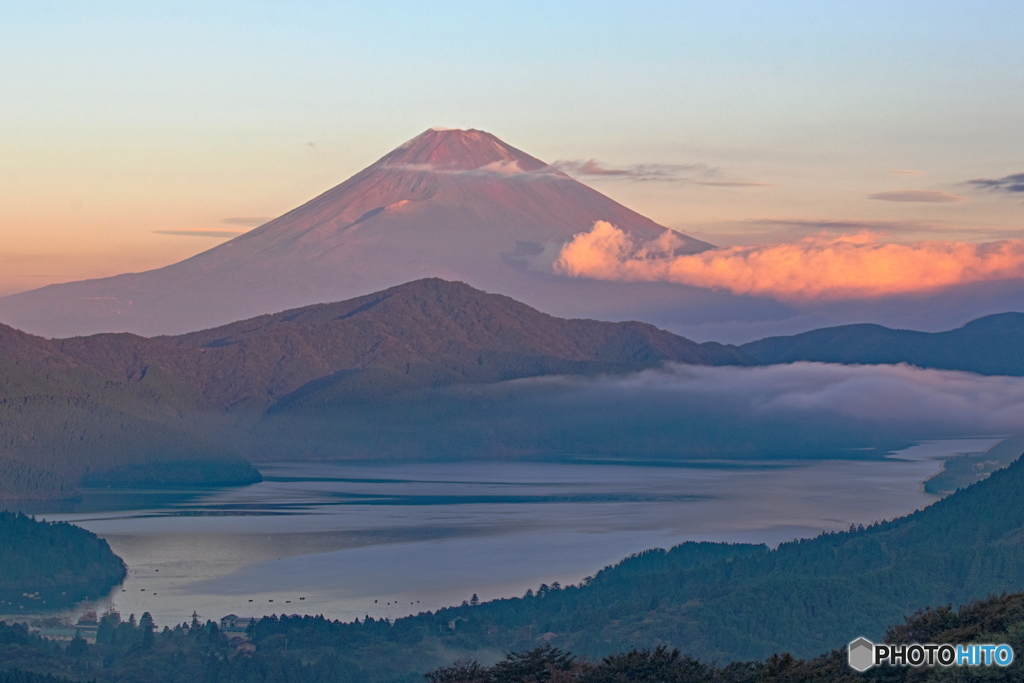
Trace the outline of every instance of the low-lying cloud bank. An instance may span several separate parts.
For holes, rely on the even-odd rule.
[[[637,243],[611,223],[598,221],[590,232],[577,234],[561,251],[554,265],[555,271],[569,276],[621,281],[663,281],[729,291],[738,294],[764,295],[785,300],[848,299],[927,291],[958,284],[1024,277],[1024,239],[1013,239],[981,243],[946,241],[925,241],[910,243],[884,242],[878,234],[866,233],[812,236],[786,243],[713,249],[696,254],[678,254],[683,242],[671,233],[649,242]]]
[[[709,367],[677,364],[624,377],[605,377],[596,379],[548,378],[519,381],[560,386],[567,392],[596,392],[623,402],[657,403],[663,405],[704,405],[710,412],[729,412],[754,420],[846,420],[888,428],[905,428],[909,433],[927,433],[938,436],[1011,433],[1024,429],[1024,377],[983,376],[967,372],[923,369],[907,365],[848,365],[800,362],[762,367]]]
[[[558,441],[581,452],[617,454],[625,458],[637,457],[764,458],[875,457],[920,440],[1015,433],[1024,429],[1024,378],[986,377],[969,373],[921,369],[904,365],[855,366],[815,363],[797,363],[756,368],[674,365],[630,375],[593,378],[559,377],[528,379],[472,390],[481,406],[503,407],[519,435],[532,435],[535,441],[519,442],[539,449]]]
[[[284,411],[268,416],[257,429],[260,446],[267,449],[266,457],[279,457],[297,444],[306,444],[303,456],[334,457],[392,456],[450,459],[502,457],[621,460],[758,460],[839,458],[846,459],[881,458],[887,453],[927,439],[1008,434],[1024,430],[1024,378],[990,377],[961,372],[920,369],[904,365],[854,366],[814,363],[798,363],[754,368],[675,365],[628,375],[588,377],[549,376],[483,385],[455,385],[414,395],[404,394],[371,406],[363,402],[326,405],[314,411]]]

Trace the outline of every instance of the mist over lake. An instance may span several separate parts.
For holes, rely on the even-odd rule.
[[[47,519],[73,522],[104,537],[129,566],[128,580],[93,609],[117,608],[124,616],[150,611],[158,624],[181,623],[197,611],[201,617],[306,613],[347,620],[366,615],[393,618],[463,602],[476,593],[481,600],[521,594],[543,583],[574,583],[633,553],[692,540],[760,542],[771,544],[909,513],[937,499],[923,492],[921,482],[934,474],[950,454],[983,451],[995,438],[947,440],[907,450],[906,459],[742,462],[706,461],[667,467],[582,464],[468,462],[371,465],[343,463],[288,463],[260,465],[265,481],[251,486],[198,492],[89,491],[74,508],[35,510]]]

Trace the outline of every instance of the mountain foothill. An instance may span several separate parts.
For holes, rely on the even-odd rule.
[[[82,528],[63,522],[38,521],[23,514],[0,510],[0,609],[5,613],[28,609],[54,609],[68,606],[83,599],[96,598],[109,592],[110,588],[124,580],[127,574],[126,564],[114,554],[105,540]]]
[[[737,423],[734,430],[706,429],[700,415],[657,421],[638,410],[594,435],[577,398],[551,399],[559,385],[539,378],[575,378],[584,382],[657,368],[666,363],[749,366],[804,361],[843,363],[903,363],[987,374],[1024,375],[1024,314],[993,315],[948,332],[931,334],[867,326],[835,328],[736,346],[694,342],[644,323],[555,318],[502,295],[484,293],[462,283],[425,279],[343,302],[308,306],[182,335],[147,338],[122,332],[49,340],[0,325],[0,469],[0,495],[10,498],[59,498],[73,496],[79,486],[136,485],[241,484],[260,479],[249,461],[270,459],[475,458],[556,458],[602,456],[630,447],[636,458],[671,459],[701,457],[715,451],[738,456],[768,457],[769,451],[750,450],[751,432],[769,426]],[[774,448],[798,448],[802,439],[820,450],[824,443],[800,431],[778,434]],[[838,436],[834,448],[850,447]]]

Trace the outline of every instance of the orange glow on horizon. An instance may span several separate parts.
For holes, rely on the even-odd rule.
[[[864,232],[851,235],[817,235],[786,243],[714,249],[697,254],[676,255],[675,250],[682,243],[671,233],[651,242],[639,244],[612,224],[598,220],[590,232],[577,234],[562,250],[555,264],[556,271],[567,275],[609,280],[663,281],[795,301],[877,297],[886,295],[927,291],[957,284],[1024,277],[1024,240],[1019,239],[982,243],[927,241],[904,244],[883,241],[879,234]]]

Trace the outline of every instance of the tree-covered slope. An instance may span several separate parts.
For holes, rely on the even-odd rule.
[[[554,318],[503,296],[487,294],[463,284],[434,279],[417,281],[350,301],[306,307],[177,337],[149,339],[129,334],[103,334],[59,340],[42,339],[0,325],[0,497],[52,498],[73,495],[74,485],[228,484],[256,481],[260,477],[241,455],[264,455],[265,433],[249,429],[269,407],[291,407],[293,415],[323,404],[372,405],[375,398],[456,385],[484,384],[540,375],[590,375],[636,371],[670,361],[705,364],[735,361],[734,350],[704,347],[649,325]],[[296,446],[277,439],[269,452],[303,454],[302,440],[318,440],[320,435],[298,435]],[[327,444],[328,457],[346,454],[345,438]]]
[[[838,648],[806,660],[781,652],[760,661],[715,662],[693,658],[669,647],[617,651],[601,658],[584,658],[556,646],[531,644],[526,650],[499,653],[489,666],[469,657],[428,669],[409,667],[416,655],[391,623],[371,621],[358,625],[375,644],[377,658],[357,658],[347,640],[308,647],[310,633],[326,630],[323,618],[303,617],[282,620],[292,629],[289,637],[279,633],[251,649],[230,640],[213,622],[176,625],[157,633],[147,613],[138,621],[122,622],[117,614],[103,616],[95,645],[79,639],[66,644],[43,640],[21,625],[0,623],[0,683],[68,683],[71,679],[104,683],[278,683],[285,680],[309,683],[553,683],[922,683],[969,680],[1024,682],[1024,665],[1018,656],[1010,666],[957,669],[880,666],[857,675],[848,665],[845,649]],[[948,607],[919,612],[887,630],[885,643],[1009,643],[1016,653],[1024,652],[1024,593],[989,597],[954,610]],[[295,646],[296,625],[301,626],[299,647]],[[448,659],[461,653],[449,650]]]
[[[259,481],[259,475],[246,460],[214,437],[197,391],[156,365],[135,379],[113,378],[62,353],[53,341],[33,337],[8,329],[0,329],[0,499],[26,498],[47,499],[72,497],[85,476],[102,485],[130,479],[139,484],[160,483],[148,473],[150,466],[166,469],[172,463],[191,463],[188,476],[168,483],[232,483]]]
[[[506,297],[482,292],[462,283],[427,278],[344,302],[309,306],[179,336],[148,339],[127,333],[49,340],[0,326],[0,498],[58,498],[73,495],[75,486],[129,483],[135,485],[248,483],[260,479],[246,459],[315,458],[582,458],[650,460],[735,457],[871,457],[922,439],[961,435],[895,421],[866,422],[837,413],[810,418],[798,411],[747,410],[734,394],[715,401],[670,387],[649,372],[639,382],[612,384],[604,380],[673,363],[696,365],[750,365],[807,360],[883,363],[899,362],[988,373],[1024,373],[1024,313],[988,317],[951,332],[932,335],[867,326],[821,330],[797,337],[771,339],[740,347],[696,343],[643,323],[559,319]]]
[[[1020,462],[923,510],[898,519],[782,545],[772,551],[763,546],[687,543],[667,551],[653,550],[631,557],[576,586],[546,586],[525,596],[457,607],[397,620],[381,633],[381,625],[336,623],[312,619],[275,619],[260,621],[255,631],[256,642],[276,636],[286,636],[294,648],[336,646],[368,663],[391,666],[385,642],[419,653],[421,663],[450,651],[492,653],[531,648],[539,635],[548,634],[553,644],[592,657],[632,648],[653,648],[661,644],[707,660],[723,661],[766,658],[779,651],[807,658],[840,646],[861,635],[879,641],[888,626],[925,607],[964,603],[993,594],[1024,590],[1024,462]]]
[[[563,590],[516,605],[497,603],[479,612],[484,620],[490,608],[499,623],[523,609],[512,621],[537,623],[537,627],[564,634],[567,645],[597,655],[612,644],[650,647],[662,643],[686,647],[686,651],[703,657],[728,659],[761,658],[785,650],[804,657],[843,644],[857,634],[880,637],[885,626],[925,606],[964,602],[996,592],[1024,590],[1024,464],[1020,460],[989,478],[909,516],[842,533],[826,534],[814,539],[783,544],[771,552],[717,562],[695,569],[676,569],[662,562],[657,553],[629,560],[581,589]]]
[[[65,589],[97,582],[113,585],[123,580],[126,574],[125,564],[111,550],[106,541],[86,530],[67,523],[41,522],[27,516],[0,510],[0,591],[34,592],[57,588]]]
[[[793,336],[773,337],[740,345],[737,349],[753,364],[762,365],[803,361],[852,364],[885,364],[906,363],[920,367],[974,372],[985,375],[1024,376],[1024,313],[1010,313],[986,316],[953,330],[936,333],[892,329],[872,324],[849,325],[815,330]]]
[[[957,667],[950,669],[940,666],[913,667],[881,665],[859,674],[849,667],[846,649],[840,649],[806,660],[796,659],[788,653],[778,653],[762,661],[734,662],[724,666],[700,661],[663,646],[612,654],[599,660],[580,659],[568,652],[546,645],[524,652],[512,653],[489,667],[469,658],[426,673],[428,683],[536,683],[540,681],[576,681],[582,683],[849,683],[867,681],[885,683],[980,680],[1010,683],[1024,680],[1024,665],[1018,655],[1009,666]],[[891,644],[933,643],[938,644],[1009,644],[1017,655],[1024,651],[1024,593],[989,597],[955,609],[948,606],[921,611],[887,630],[884,642]]]

